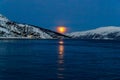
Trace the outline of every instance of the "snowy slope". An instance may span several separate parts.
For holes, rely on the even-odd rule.
[[[107,39],[116,40],[120,40],[120,27],[113,26],[109,26],[107,27],[102,27],[95,29],[86,31],[76,32],[70,33],[66,35],[76,38],[85,39]]]
[[[69,38],[69,37],[53,31],[39,27],[32,25],[18,23],[8,20],[7,18],[0,14],[0,38],[28,38],[37,39],[35,38],[40,39],[54,39],[65,38]]]

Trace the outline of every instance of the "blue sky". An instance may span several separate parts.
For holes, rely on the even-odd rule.
[[[11,20],[18,22],[26,23],[35,25],[54,30],[56,26],[63,25],[68,27],[69,28],[69,32],[76,31],[86,30],[91,29],[98,27],[105,26],[120,26],[120,0],[0,0],[0,13],[6,16]]]

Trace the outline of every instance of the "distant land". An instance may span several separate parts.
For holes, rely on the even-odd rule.
[[[109,26],[107,27],[102,27],[91,30],[86,31],[74,32],[67,34],[67,35],[77,39],[91,39],[104,40],[120,40],[120,27],[113,26]]]
[[[74,32],[65,34],[62,34],[51,30],[36,26],[27,24],[25,24],[14,22],[10,20],[1,14],[0,15],[0,39],[90,39],[105,40],[120,40],[120,27],[112,26],[102,27],[91,30],[83,31]]]
[[[59,39],[63,38],[61,39],[66,38],[64,39],[69,38],[71,37],[55,32],[56,31],[52,31],[48,29],[47,29],[32,25],[19,23],[11,21],[1,14],[0,15],[0,39]]]

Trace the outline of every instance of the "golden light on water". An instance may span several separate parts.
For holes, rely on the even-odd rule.
[[[65,41],[60,40],[59,43],[59,50],[58,48],[59,52],[59,57],[60,61],[59,59],[60,63],[62,59],[63,61],[64,51],[64,44],[63,46],[64,42]]]
[[[58,79],[64,79],[64,42],[65,41],[61,40],[57,43],[59,43],[58,50],[58,71],[57,76],[58,74]]]
[[[56,30],[57,30],[57,32],[64,34],[67,30],[68,29],[64,26],[58,26]]]
[[[61,45],[65,43],[63,41],[59,41],[60,46]]]
[[[59,48],[59,54],[62,55],[63,55],[64,50],[64,46],[62,45],[60,45]]]

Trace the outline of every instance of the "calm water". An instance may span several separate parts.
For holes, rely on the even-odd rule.
[[[63,45],[61,41],[61,45],[59,40],[0,40],[0,80],[120,80],[120,42],[116,41],[97,41],[93,40],[89,41],[75,40],[64,40],[64,41]]]

